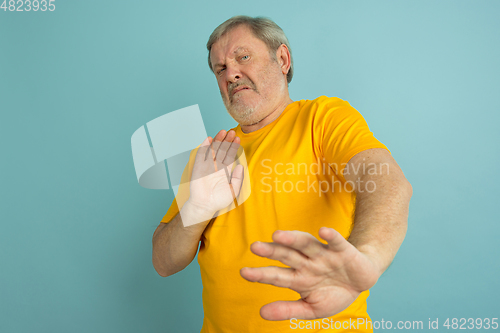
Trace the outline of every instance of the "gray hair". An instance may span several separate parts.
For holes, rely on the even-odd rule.
[[[252,31],[254,35],[266,44],[273,59],[276,60],[276,51],[283,43],[287,46],[290,53],[291,66],[287,74],[287,82],[290,83],[293,76],[293,62],[290,45],[286,36],[282,29],[273,21],[264,17],[257,17],[253,18],[248,16],[239,15],[241,16],[235,16],[227,20],[218,26],[211,34],[207,43],[208,55],[208,63],[210,68],[213,72],[210,56],[211,49],[214,43],[218,41],[222,36],[231,30],[242,24],[248,26]]]

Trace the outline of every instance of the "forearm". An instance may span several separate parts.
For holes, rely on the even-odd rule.
[[[164,277],[174,274],[185,268],[192,261],[196,254],[201,236],[209,221],[202,222],[191,225],[188,220],[196,221],[200,221],[199,215],[195,208],[186,203],[182,208],[182,214],[178,214],[168,223],[162,223],[156,230],[153,236],[153,265],[158,274]],[[185,221],[183,225],[182,216]],[[185,223],[188,227],[183,227]]]
[[[412,190],[411,186],[402,173],[396,172],[392,175],[379,175],[362,177],[361,180],[365,182],[371,179],[376,185],[375,190],[371,193],[360,188],[356,192],[356,200],[354,222],[352,231],[348,240],[352,244],[363,253],[369,256],[372,261],[379,267],[380,275],[389,267],[405,237],[406,232],[409,207],[409,202],[412,194]]]

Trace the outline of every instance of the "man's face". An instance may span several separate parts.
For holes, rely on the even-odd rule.
[[[286,91],[286,77],[279,63],[272,58],[266,44],[254,36],[250,29],[244,25],[240,25],[224,35],[212,46],[210,57],[213,69],[217,79],[222,99],[230,115],[241,125],[251,125],[257,123],[270,114],[283,98],[283,95]]]

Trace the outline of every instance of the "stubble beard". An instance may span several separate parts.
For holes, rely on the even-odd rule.
[[[228,100],[224,99],[224,103],[227,111],[240,125],[251,125],[259,122],[256,112],[259,108],[263,101],[259,100],[256,105],[249,105],[242,100],[241,100],[239,96],[235,97],[233,96]],[[253,93],[259,93],[254,90]]]

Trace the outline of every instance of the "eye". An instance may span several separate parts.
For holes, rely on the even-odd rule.
[[[217,70],[217,74],[220,75],[225,68],[221,68],[218,72]]]
[[[250,56],[246,55],[242,57],[241,60],[246,60],[250,58],[248,57]]]

